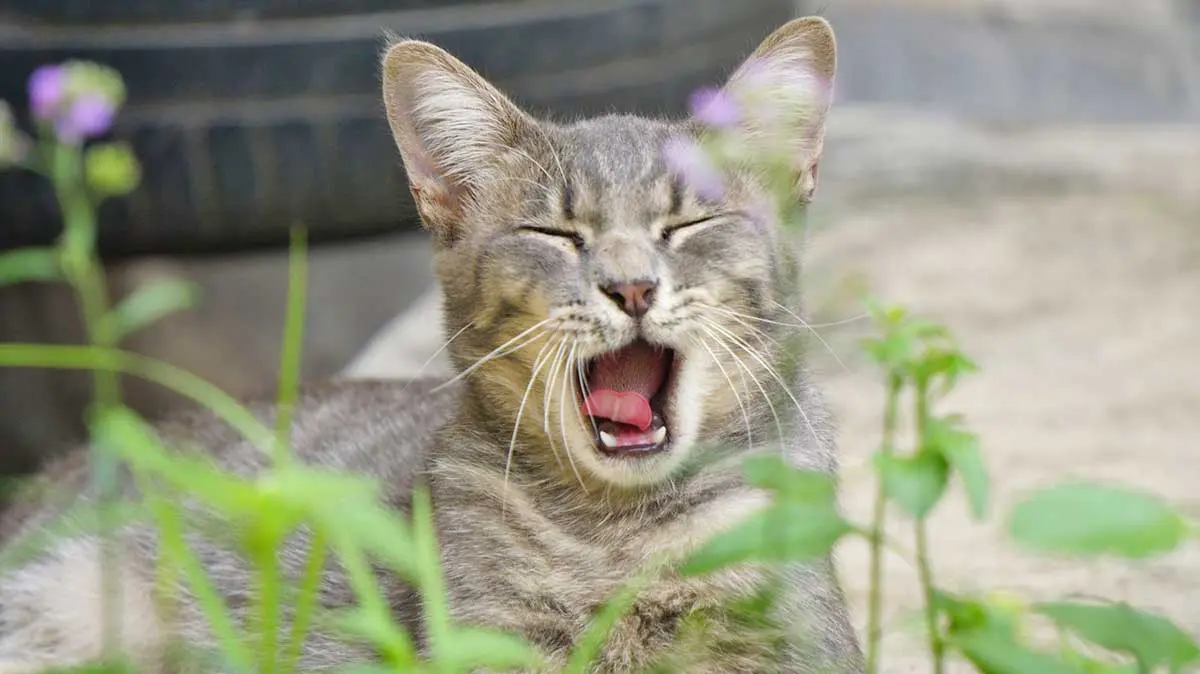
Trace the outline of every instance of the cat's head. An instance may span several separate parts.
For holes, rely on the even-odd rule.
[[[772,334],[795,291],[798,268],[768,204],[768,187],[762,174],[747,169],[726,177],[720,195],[696,189],[663,154],[667,146],[703,133],[697,120],[662,121],[616,114],[563,125],[534,119],[463,63],[431,44],[402,40],[389,47],[383,62],[383,91],[388,117],[423,222],[434,236],[437,274],[443,288],[450,353],[494,429],[507,429],[520,460],[556,466],[564,478],[630,487],[661,482],[684,466],[698,442],[723,439],[746,444],[749,428],[766,424],[782,386]],[[794,159],[794,201],[806,204],[814,188],[836,59],[833,32],[822,18],[795,19],[771,34],[724,86],[730,92],[752,81],[769,84],[765,97],[799,85],[815,98],[808,121],[779,141]],[[745,115],[733,122],[754,137],[763,116]]]

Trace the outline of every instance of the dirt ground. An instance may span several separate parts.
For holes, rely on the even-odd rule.
[[[1200,134],[1182,129],[1102,129],[1012,131],[950,130],[944,145],[960,144],[947,163],[977,177],[955,197],[922,180],[904,194],[894,187],[829,207],[828,228],[813,239],[810,272],[818,279],[860,275],[874,292],[948,324],[983,370],[947,402],[980,434],[994,482],[994,520],[982,526],[971,521],[957,489],[930,526],[937,573],[947,587],[963,591],[997,588],[1040,599],[1080,594],[1121,599],[1171,615],[1192,632],[1200,635],[1200,544],[1149,563],[1068,563],[1021,554],[1005,539],[1002,518],[1023,490],[1069,478],[1113,480],[1150,489],[1200,518],[1200,188],[1186,176],[1200,172]],[[845,508],[860,519],[868,517],[872,486],[864,462],[878,442],[882,390],[870,366],[854,358],[854,342],[866,326],[855,325],[820,331],[847,367],[822,357],[822,380],[841,419],[840,443],[845,460]],[[930,671],[908,612],[919,606],[915,572],[909,563],[893,558],[888,567],[889,634],[886,653],[889,673]],[[845,582],[861,619],[866,601],[866,546],[851,541],[839,551]],[[908,125],[909,139],[935,136],[936,123]],[[844,309],[825,312],[824,321],[847,315]],[[910,546],[911,539],[900,525],[892,530]],[[881,156],[892,152],[882,140],[875,151]]]
[[[842,289],[864,283],[876,294],[948,324],[983,369],[946,402],[946,411],[961,411],[980,436],[993,478],[993,520],[981,525],[971,520],[956,488],[930,525],[936,572],[943,586],[958,591],[1001,589],[1038,599],[1071,595],[1116,598],[1164,612],[1200,636],[1200,544],[1166,558],[1137,564],[1108,561],[1081,563],[1035,557],[1020,552],[1004,537],[1003,518],[1023,491],[1067,478],[1114,480],[1150,489],[1200,518],[1200,205],[1200,131],[1177,128],[1094,128],[991,129],[884,111],[850,110],[835,118],[816,220],[821,226],[811,240],[808,271],[817,324],[845,320],[861,313]],[[877,443],[883,394],[876,373],[856,355],[855,340],[869,328],[862,320],[819,330],[843,365],[817,346],[815,363],[840,420],[846,510],[861,521],[868,517],[872,483],[865,462]],[[887,568],[886,672],[929,672],[913,611],[920,607],[915,571],[907,561],[893,557]],[[398,319],[349,369],[356,373],[399,375],[419,369],[439,343],[426,327],[438,304],[432,296]],[[866,546],[851,540],[839,550],[840,564],[860,628],[865,625]],[[893,519],[893,535],[912,548],[904,522]]]

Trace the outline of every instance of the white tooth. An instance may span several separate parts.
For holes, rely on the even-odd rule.
[[[607,432],[599,431],[599,435],[602,443],[609,448],[615,448],[619,447],[617,438]]]
[[[664,425],[655,431],[653,438],[653,444],[659,444],[665,441],[667,433],[667,429]]]

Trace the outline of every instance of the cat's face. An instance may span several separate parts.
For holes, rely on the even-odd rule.
[[[769,328],[794,290],[796,265],[773,220],[761,178],[749,172],[728,177],[720,197],[698,195],[664,160],[664,147],[675,139],[697,135],[699,127],[690,121],[672,123],[627,116],[608,116],[565,125],[535,121],[462,64],[431,44],[404,41],[392,47],[384,61],[384,90],[389,116],[423,220],[436,237],[438,275],[443,287],[451,355],[473,386],[506,447],[580,482],[638,486],[665,480],[687,461],[698,441],[729,439],[745,443],[753,418],[757,424],[781,384]],[[827,23],[811,19],[789,23],[767,39],[752,59],[756,70],[775,67],[794,80],[832,79],[834,42]],[[797,139],[797,200],[807,200],[814,178],[826,101],[811,137]]]

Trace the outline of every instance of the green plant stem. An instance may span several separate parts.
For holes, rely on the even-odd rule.
[[[80,150],[77,146],[59,143],[54,146],[51,176],[64,221],[64,231],[59,243],[60,265],[77,298],[85,330],[91,344],[102,347],[116,346],[116,337],[105,317],[110,306],[105,275],[95,256],[96,221],[93,206],[85,190]],[[121,595],[120,578],[116,568],[115,522],[103,515],[108,511],[101,508],[97,523],[101,550],[101,595],[109,600],[102,602],[102,648],[105,661],[114,662],[121,639],[120,603],[111,599]],[[109,503],[118,496],[118,461],[102,448],[89,453],[92,485],[101,504]],[[119,404],[119,375],[114,371],[95,370],[94,377],[93,414]]]
[[[285,674],[292,674],[297,671],[297,665],[312,622],[313,615],[319,598],[321,575],[325,565],[327,548],[326,538],[318,528],[313,533],[308,557],[296,602],[289,641],[285,652],[281,671]]]
[[[59,254],[65,277],[77,296],[84,325],[90,343],[102,347],[115,347],[117,339],[111,325],[105,318],[110,304],[105,274],[95,257],[96,220],[92,204],[85,190],[81,158],[78,147],[61,144],[54,147],[52,177],[56,195],[64,220],[64,231],[59,242]],[[94,403],[99,407],[106,407],[116,404],[119,398],[119,383],[117,373],[110,371],[94,371]]]
[[[937,613],[935,602],[935,592],[931,565],[929,557],[925,522],[921,519],[915,525],[919,577],[924,597],[924,614],[930,649],[934,664],[934,674],[944,674],[944,644],[938,628]]]
[[[258,577],[258,591],[255,600],[258,611],[258,674],[275,674],[278,661],[279,649],[278,639],[280,630],[281,582],[276,554],[276,549],[282,542],[282,537],[272,530],[263,531],[259,529],[246,547],[250,550]]]
[[[281,354],[277,400],[276,435],[274,457],[277,467],[290,459],[290,447],[291,425],[299,387],[305,319],[307,275],[306,240],[304,230],[294,227],[291,232],[291,242],[289,255],[287,306]]]
[[[250,442],[265,452],[269,452],[274,441],[274,433],[233,398],[211,383],[187,371],[164,362],[117,349],[81,346],[16,343],[0,343],[0,367],[18,367],[60,369],[99,370],[123,373],[154,382],[203,405]]]
[[[924,599],[924,614],[926,631],[934,667],[934,674],[943,674],[945,670],[945,645],[939,629],[932,566],[929,553],[926,526],[926,521],[922,518],[915,522],[915,539],[918,573]],[[929,418],[928,401],[928,382],[919,380],[916,384],[915,400],[917,440],[918,451],[925,446]]]
[[[200,609],[223,653],[243,672],[251,671],[253,661],[250,652],[238,637],[238,633],[228,608],[208,576],[203,566],[191,551],[186,541],[182,517],[174,505],[163,498],[154,497],[146,499],[148,507],[153,510],[160,530],[163,553],[168,563],[177,565],[188,583]],[[147,495],[155,493],[151,489]]]
[[[387,642],[377,644],[386,662],[394,668],[401,671],[410,671],[416,667],[416,650],[410,638],[404,631],[394,628],[391,613],[385,601],[385,596],[376,579],[362,549],[351,540],[344,537],[336,543],[337,553],[346,571],[347,578],[357,598],[360,610],[378,620],[380,624],[388,626]]]
[[[886,496],[882,479],[878,479],[874,498],[870,542],[869,583],[866,672],[872,674],[878,672],[881,635],[883,583],[883,557],[886,520]],[[882,435],[881,451],[888,456],[895,452],[895,437],[900,395],[904,378],[893,372],[889,377]]]
[[[427,632],[429,651],[433,659],[435,670],[447,671],[445,663],[451,663],[446,650],[451,647],[451,624],[445,584],[442,574],[432,510],[432,506],[428,492],[424,487],[417,487],[413,495],[413,532],[419,551],[418,577]]]
[[[587,628],[576,642],[563,671],[569,674],[586,674],[592,670],[592,665],[607,641],[611,632],[621,618],[625,616],[636,601],[640,593],[654,577],[654,564],[649,564],[635,574],[593,615]]]

